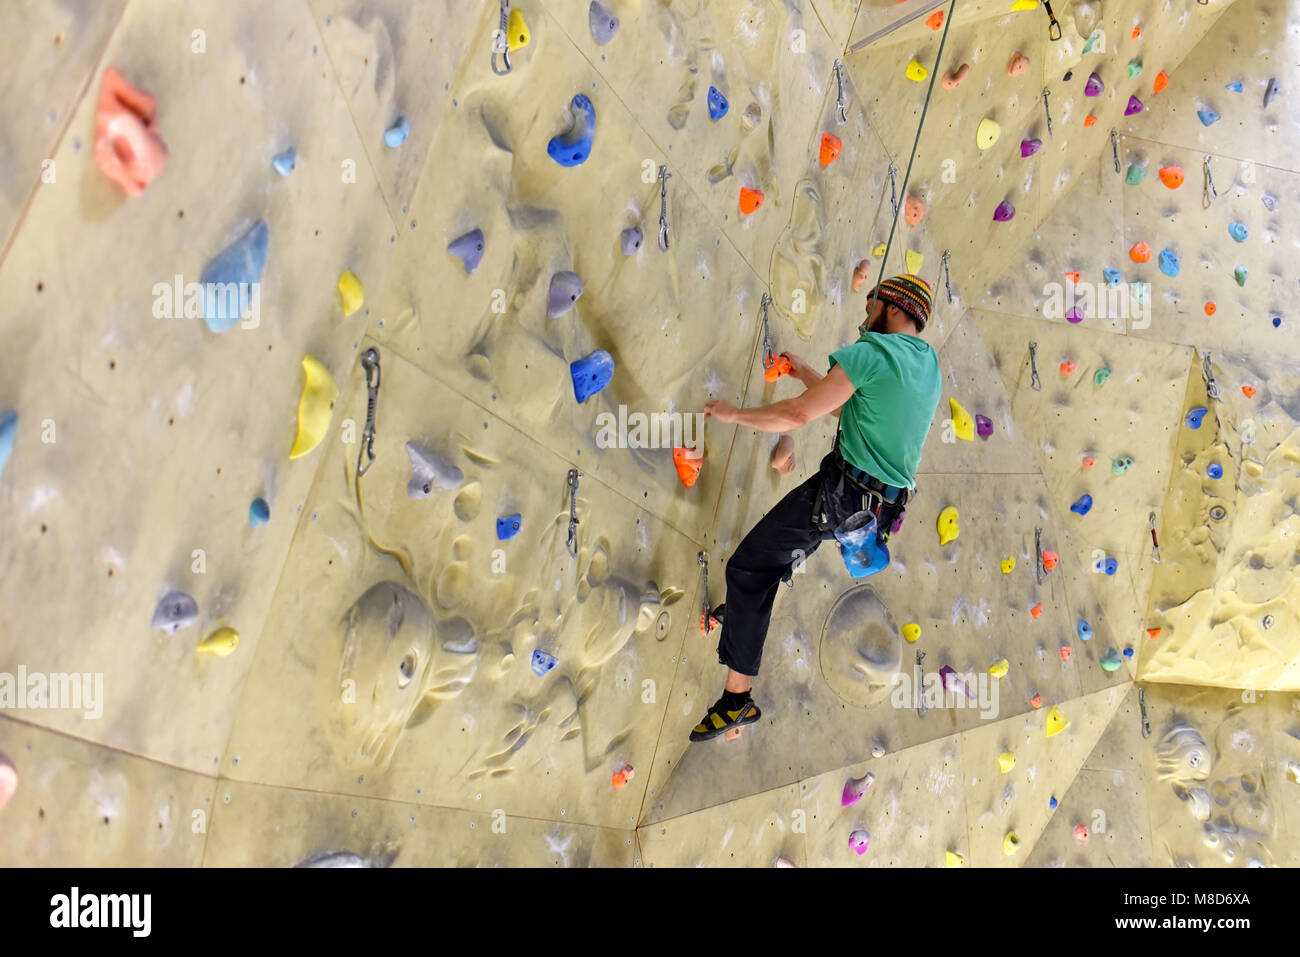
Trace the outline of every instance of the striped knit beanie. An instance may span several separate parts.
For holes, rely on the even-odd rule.
[[[926,281],[915,275],[903,274],[882,281],[874,292],[876,298],[895,305],[917,321],[923,331],[929,320],[932,301],[930,286]]]

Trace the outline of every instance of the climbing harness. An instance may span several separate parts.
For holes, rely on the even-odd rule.
[[[1031,388],[1036,391],[1042,391],[1042,385],[1036,365],[1036,356],[1037,344],[1034,340],[1029,343],[1029,348],[1031,367]]]
[[[916,703],[916,710],[918,717],[922,717],[929,711],[925,701],[923,661],[926,654],[922,651],[918,650],[916,653],[916,693],[915,697]]]
[[[890,180],[891,195],[890,199],[893,216],[896,218],[898,214],[897,185],[896,177],[897,173],[897,168],[891,163],[888,169],[888,173]]]
[[[770,333],[769,316],[769,309],[773,301],[768,293],[764,292],[761,298],[761,302],[763,333],[763,361],[764,369],[770,369],[774,366],[776,359]]]
[[[954,302],[950,281],[949,266],[950,250],[944,250],[942,254],[941,263],[944,274],[944,282],[947,299],[950,304]]]
[[[697,563],[701,569],[701,612],[700,627],[701,633],[706,635],[712,630],[710,626],[712,617],[709,605],[708,572],[708,556],[706,551],[700,550],[697,557]]]
[[[1157,521],[1155,512],[1149,513],[1149,526],[1152,542],[1152,558],[1155,563],[1161,563],[1161,555],[1157,537]]]
[[[1110,137],[1113,155],[1113,164],[1115,173],[1120,174],[1121,170],[1118,146],[1118,136],[1116,128],[1112,128],[1110,132]]]
[[[1145,688],[1139,689],[1139,700],[1141,712],[1142,728],[1143,738],[1149,737],[1151,733],[1151,728],[1147,713],[1145,697]]]
[[[1203,161],[1204,184],[1203,193],[1203,208],[1208,209],[1217,195],[1217,190],[1213,180],[1211,166],[1211,154],[1206,154]]]
[[[1052,122],[1049,103],[1049,90],[1046,86],[1042,92],[1042,97],[1046,118],[1046,124],[1049,137],[1052,137]]]
[[[1041,527],[1036,527],[1035,532],[1036,567],[1035,572],[1037,584],[1042,584],[1045,573],[1041,540],[1042,531]]]
[[[577,497],[580,473],[576,468],[570,468],[567,474],[567,484],[569,496],[569,514],[566,546],[572,556],[577,557],[577,544],[576,531],[579,521],[577,515]]]
[[[844,86],[842,73],[843,67],[841,60],[837,58],[833,63],[833,67],[837,82],[837,122],[841,125],[847,122],[848,118]]]
[[[1049,19],[1049,41],[1059,41],[1062,37],[1062,29],[1052,10],[1048,0],[1043,0],[1043,6]]]
[[[377,399],[381,381],[381,371],[378,351],[371,346],[362,354],[361,361],[366,374],[366,382],[368,393],[366,422],[358,454],[356,474],[358,478],[364,475],[376,459],[373,447],[375,435],[375,426]],[[362,465],[363,454],[369,457],[366,465]]]
[[[661,188],[661,207],[659,221],[659,234],[658,243],[661,250],[666,252],[669,248],[669,228],[667,212],[667,181],[671,175],[666,165],[660,165],[658,169],[658,177]]]
[[[510,4],[508,0],[500,0],[500,12],[499,27],[494,36],[491,60],[491,67],[494,74],[503,76],[511,72],[512,66],[509,55],[509,49],[507,29]],[[502,69],[498,64],[498,56],[501,56]]]
[[[1210,353],[1206,352],[1203,356],[1202,369],[1203,378],[1206,386],[1208,398],[1218,401],[1220,398],[1220,393],[1213,372]]]

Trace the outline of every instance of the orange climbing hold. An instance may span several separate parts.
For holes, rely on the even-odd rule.
[[[932,30],[937,31],[942,27],[944,16],[944,12],[940,10],[931,15],[925,22]]]
[[[1076,368],[1076,363],[1071,360],[1062,360],[1059,366],[1060,373],[1067,376],[1073,373]]]
[[[905,205],[904,210],[905,220],[909,226],[915,226],[919,223],[925,212],[926,206],[924,202],[915,196],[908,196],[905,201]]]
[[[765,366],[764,374],[766,382],[774,382],[791,371],[792,366],[789,360],[783,356],[775,356],[771,366]]]
[[[1185,175],[1184,170],[1180,167],[1175,165],[1161,168],[1159,171],[1159,177],[1162,183],[1171,190],[1179,188],[1185,182]]]
[[[1131,35],[1132,39],[1137,39],[1141,34],[1141,30],[1139,26],[1134,26]]]
[[[1256,395],[1257,391],[1256,387],[1249,385],[1245,385],[1241,387],[1244,395],[1248,398],[1252,398]]]
[[[628,764],[623,764],[612,774],[612,783],[614,788],[619,789],[623,788],[634,777],[635,772],[632,766]]]
[[[1217,307],[1215,301],[1209,301],[1204,305],[1204,310],[1207,316],[1213,316],[1217,310]]]
[[[1082,464],[1085,469],[1091,469],[1096,463],[1096,458],[1089,456],[1085,456],[1082,460]]]
[[[1066,278],[1070,279],[1074,284],[1078,284],[1081,279],[1081,273],[1076,270],[1074,271],[1067,271],[1065,274]]]
[[[1040,693],[1036,693],[1030,700],[1030,704],[1032,708],[1037,709],[1041,708],[1042,701]]]
[[[823,132],[821,139],[819,159],[822,167],[827,167],[840,156],[842,149],[842,142],[838,136],[828,132]]]
[[[1159,627],[1154,628],[1149,628],[1145,630],[1149,638],[1153,640],[1157,639],[1163,630]]]
[[[959,68],[946,74],[941,80],[941,86],[945,89],[955,89],[966,79],[970,72],[970,68],[968,64],[962,64]]]
[[[720,626],[720,621],[710,613],[710,614],[701,613],[700,628],[702,634],[707,635]]]
[[[1018,51],[1010,59],[1007,68],[1007,72],[1009,76],[1017,76],[1025,73],[1028,69],[1030,64],[1028,58]]]
[[[1144,241],[1140,241],[1131,248],[1129,254],[1132,260],[1139,263],[1145,263],[1150,260],[1151,250],[1148,244]]]
[[[115,68],[108,66],[103,75],[96,116],[96,139],[93,153],[95,165],[130,196],[138,196],[162,172],[167,160],[167,149],[154,126],[156,109],[154,98],[133,88]]]
[[[702,450],[682,447],[673,447],[673,460],[680,479],[686,488],[692,488],[701,473],[703,454]]]
[[[764,195],[761,191],[741,186],[739,203],[741,212],[746,215],[749,215],[756,211],[762,204],[764,200]]]
[[[1156,75],[1153,81],[1153,92],[1158,93],[1164,90],[1168,85],[1170,78],[1166,71],[1162,70]]]
[[[1042,551],[1042,559],[1045,570],[1052,571],[1057,565],[1059,561],[1059,555],[1053,551],[1047,550]]]
[[[1067,661],[1070,657],[1072,653],[1072,647],[1068,645],[1059,646],[1060,656],[1063,661]]]
[[[1041,602],[1034,605],[1030,610],[1031,617],[1035,619],[1040,617],[1043,611],[1043,606]]]
[[[855,293],[860,291],[869,275],[869,261],[864,259],[855,267],[852,279],[852,288]]]
[[[1097,123],[1098,119],[1095,115],[1090,115],[1085,118],[1084,123],[1085,128],[1089,128],[1093,126]]]

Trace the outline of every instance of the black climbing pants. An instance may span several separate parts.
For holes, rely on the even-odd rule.
[[[793,567],[816,551],[822,541],[834,539],[834,528],[869,504],[867,494],[844,478],[834,451],[823,458],[818,472],[783,497],[748,533],[726,563],[726,599],[718,650],[719,662],[740,673],[754,677],[758,672],[775,598],[781,580],[792,583]],[[821,499],[818,517],[813,515],[820,489]],[[827,521],[823,529],[816,520],[823,512]]]

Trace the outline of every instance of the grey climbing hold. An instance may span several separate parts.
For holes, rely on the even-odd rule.
[[[1263,107],[1267,108],[1279,91],[1279,84],[1277,78],[1269,78],[1263,98]]]
[[[406,445],[413,475],[407,485],[407,495],[416,500],[426,498],[436,489],[450,489],[458,487],[463,480],[463,472],[459,468],[448,462],[436,453],[422,447],[413,442],[407,442]]]
[[[161,630],[173,636],[178,630],[189,627],[197,621],[199,611],[196,601],[186,593],[174,590],[168,592],[156,607],[151,620],[151,630]]]
[[[643,231],[638,227],[633,226],[622,231],[620,239],[621,247],[622,251],[625,256],[630,256],[636,253],[641,247],[643,240]]]
[[[562,316],[571,310],[583,291],[583,282],[579,275],[570,271],[556,272],[552,278],[549,291],[547,315],[552,319]]]
[[[483,256],[485,244],[484,236],[481,229],[475,229],[452,241],[447,248],[449,253],[459,258],[462,262],[468,275],[472,274],[479,264]]]
[[[598,45],[604,45],[610,42],[618,32],[620,21],[601,3],[596,0],[592,0],[589,9],[589,27],[594,40]]]

